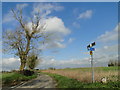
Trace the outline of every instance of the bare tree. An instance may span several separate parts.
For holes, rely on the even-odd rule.
[[[45,24],[42,24],[41,22],[40,13],[38,12],[37,14],[33,15],[34,16],[30,18],[30,21],[28,21],[24,18],[23,17],[23,12],[22,14],[23,10],[21,9],[17,10],[13,10],[12,8],[12,11],[14,18],[18,21],[19,25],[20,26],[16,27],[16,29],[11,31],[7,31],[3,33],[3,41],[4,45],[3,47],[8,50],[7,46],[8,48],[9,46],[9,50],[11,50],[13,54],[14,51],[15,55],[17,55],[20,59],[21,64],[20,66],[20,70],[23,71],[26,65],[27,58],[30,52],[35,49],[37,50],[39,50],[35,48],[39,47],[36,45],[40,44],[38,42],[43,39],[38,39],[41,38],[45,39],[44,38],[46,37],[43,31],[44,29],[45,31]],[[29,26],[28,27],[28,23],[31,23],[31,25]],[[30,26],[32,28],[29,28]]]

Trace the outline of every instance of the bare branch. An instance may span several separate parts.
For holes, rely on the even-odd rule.
[[[17,28],[15,28],[17,29],[12,31],[14,32],[6,32],[4,35],[4,40],[5,46],[8,46],[12,49],[10,50],[14,50],[15,51],[15,55],[19,56],[19,57],[21,61],[20,71],[21,70],[23,70],[26,64],[26,61],[29,54],[32,50],[36,50],[36,52],[38,47],[34,47],[36,46],[32,45],[31,41],[32,43],[32,41],[35,42],[34,40],[38,40],[40,38],[44,38],[46,37],[42,34],[44,33],[43,30],[45,30],[46,26],[45,28],[45,24],[43,24],[39,21],[41,21],[40,14],[39,12],[37,13],[35,18],[31,18],[32,26],[31,25],[32,29],[32,30],[31,34],[28,26],[27,28],[27,24],[29,23],[25,23],[25,19],[23,18],[23,14],[22,9],[17,10],[13,10],[12,8],[13,17],[18,21],[20,26]],[[37,46],[37,44],[35,45]]]

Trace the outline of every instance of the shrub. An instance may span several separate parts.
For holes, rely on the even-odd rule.
[[[32,70],[38,65],[40,60],[38,59],[38,55],[36,53],[32,53],[28,56],[27,61],[27,67],[31,70]]]
[[[24,71],[20,71],[20,73],[26,76],[31,76],[36,72],[29,70],[22,70]]]
[[[117,60],[110,60],[108,63],[108,67],[113,66],[120,66],[120,62]]]

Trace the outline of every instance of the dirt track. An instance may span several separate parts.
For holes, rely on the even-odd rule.
[[[10,87],[14,89],[12,90],[16,90],[18,88],[55,88],[56,84],[56,83],[50,76],[43,74],[38,74],[40,75],[36,78],[30,81],[23,83],[23,84],[12,87]]]

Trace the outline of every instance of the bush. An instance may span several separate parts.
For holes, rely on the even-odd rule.
[[[28,56],[27,63],[27,67],[31,70],[33,70],[39,63],[38,55],[34,53],[32,53]]]
[[[108,63],[108,67],[113,66],[120,66],[120,61],[116,60],[110,60]]]
[[[29,70],[22,70],[24,71],[20,71],[20,73],[26,76],[31,76],[36,72]]]

